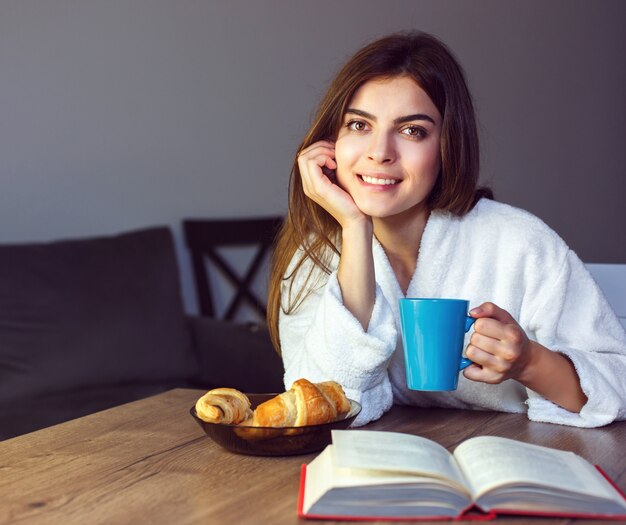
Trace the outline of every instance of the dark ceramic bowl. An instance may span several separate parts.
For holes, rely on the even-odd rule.
[[[190,409],[190,413],[208,436],[225,449],[240,454],[266,456],[281,456],[305,454],[320,451],[331,443],[331,429],[345,429],[349,427],[361,410],[360,404],[350,399],[351,409],[346,416],[339,420],[323,424],[298,427],[284,427],[278,428],[208,423],[202,420],[196,415],[195,406]],[[274,397],[279,394],[247,394],[253,409],[260,404]]]

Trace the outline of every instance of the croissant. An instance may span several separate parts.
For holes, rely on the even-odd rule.
[[[348,413],[351,407],[342,387],[334,381],[330,381],[314,384],[306,379],[300,379],[294,382],[290,390],[271,399],[261,404],[255,410],[251,421],[252,426],[263,427],[288,427],[320,424],[330,422]]]
[[[204,421],[211,423],[234,424],[238,424],[248,419],[252,416],[252,412],[249,399],[242,393],[235,389],[229,388],[219,388],[211,390],[198,399],[195,406],[197,416]]]

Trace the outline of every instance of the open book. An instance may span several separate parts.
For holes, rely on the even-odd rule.
[[[418,436],[399,433],[362,430],[333,430],[331,444],[307,466],[303,466],[298,512],[300,517],[336,519],[346,518],[375,519],[416,518],[470,518],[472,513],[480,513],[481,519],[506,514],[626,519],[626,498],[600,470],[576,454],[503,438],[487,436],[472,438],[459,445],[452,454],[435,442]]]

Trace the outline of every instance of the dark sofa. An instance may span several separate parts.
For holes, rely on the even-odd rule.
[[[212,388],[218,386],[229,386],[250,392],[282,392],[282,363],[273,350],[266,329],[253,325],[244,325],[185,315],[182,303],[178,268],[172,235],[168,227],[157,227],[114,236],[43,243],[0,246],[0,440],[8,438],[177,387]]]

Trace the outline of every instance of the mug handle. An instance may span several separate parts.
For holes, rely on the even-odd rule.
[[[474,364],[471,360],[465,357],[461,357],[460,365],[459,367],[459,371],[461,371],[468,367],[469,365]],[[466,316],[465,325],[465,332],[468,332],[471,327],[474,323],[476,319],[472,317],[468,316]]]

